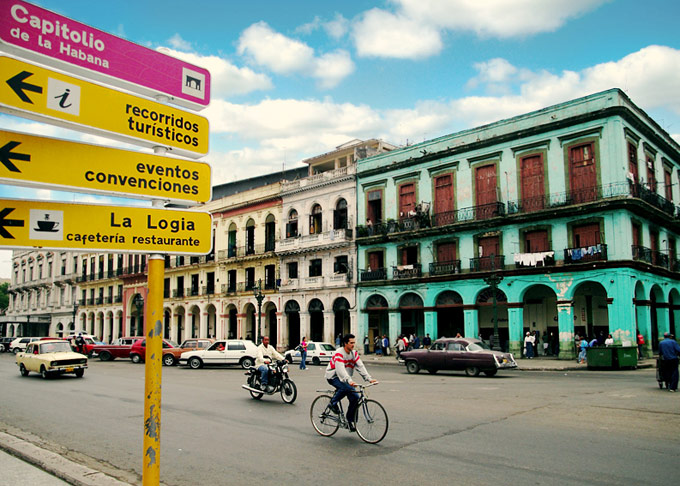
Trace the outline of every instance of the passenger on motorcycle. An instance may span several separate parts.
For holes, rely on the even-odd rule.
[[[262,342],[258,347],[255,365],[260,373],[261,389],[270,394],[274,389],[268,385],[269,381],[270,370],[268,365],[272,362],[272,358],[279,360],[285,360],[284,356],[277,352],[275,348],[269,345],[269,336],[262,336]]]
[[[338,348],[332,357],[326,370],[325,377],[329,383],[337,390],[329,403],[331,408],[335,413],[340,413],[337,403],[347,395],[350,403],[346,413],[347,421],[351,432],[355,430],[354,422],[359,395],[354,388],[356,385],[352,378],[355,368],[366,382],[377,383],[377,381],[370,376],[359,356],[358,352],[354,350],[356,342],[354,334],[347,334],[342,337],[342,347]]]

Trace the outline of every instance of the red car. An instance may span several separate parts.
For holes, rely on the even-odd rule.
[[[146,355],[146,339],[139,339],[131,346],[129,357],[133,363],[140,363],[145,361]],[[163,346],[163,358],[168,357],[168,363],[172,359],[172,364],[174,364],[175,358],[173,354],[168,350],[180,347],[174,341],[163,339],[162,348]],[[164,358],[163,360],[164,364],[167,364]]]
[[[143,338],[142,336],[135,337],[124,337],[116,339],[111,345],[97,345],[92,348],[92,353],[97,355],[101,361],[108,361],[113,360],[116,358],[129,358],[132,346],[134,342]]]

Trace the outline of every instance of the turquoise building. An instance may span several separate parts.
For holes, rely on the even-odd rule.
[[[616,343],[635,345],[638,330],[646,338],[645,353],[651,355],[664,331],[674,332],[680,309],[680,263],[676,255],[680,225],[679,191],[680,147],[662,128],[617,88],[533,112],[364,159],[357,162],[357,263],[359,271],[357,293],[359,336],[388,335],[392,344],[401,332],[433,337],[461,335],[489,340],[497,327],[498,345],[518,355],[526,332],[536,331],[549,350],[568,360],[575,357],[574,334],[591,337],[612,334]]]

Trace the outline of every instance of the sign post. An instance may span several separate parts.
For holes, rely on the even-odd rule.
[[[175,153],[193,158],[198,158],[208,153],[209,128],[208,119],[193,113],[85,81],[8,57],[0,57],[0,71],[4,75],[0,83],[0,109],[8,113],[44,122],[152,148],[157,146],[168,147]]]

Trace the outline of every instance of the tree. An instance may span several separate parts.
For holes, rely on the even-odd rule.
[[[0,314],[4,312],[7,308],[9,303],[9,297],[8,293],[9,285],[9,281],[4,283],[0,284]]]

